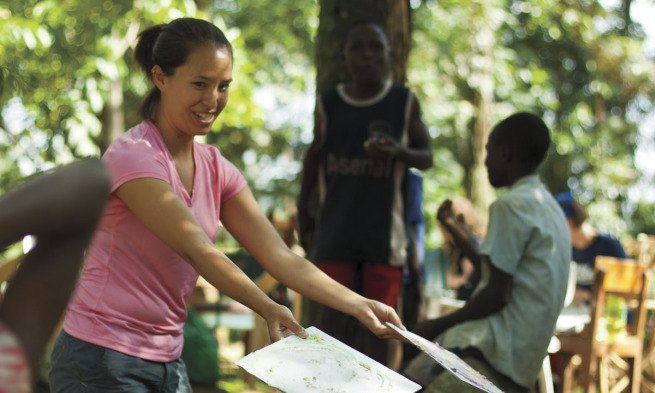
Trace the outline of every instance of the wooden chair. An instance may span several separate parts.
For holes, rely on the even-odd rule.
[[[590,322],[580,334],[558,336],[561,343],[560,353],[566,356],[562,392],[570,392],[573,385],[574,369],[577,368],[578,384],[582,386],[585,392],[592,393],[596,391],[596,380],[600,382],[601,391],[608,392],[607,375],[601,375],[602,364],[612,357],[628,359],[629,376],[615,386],[614,391],[621,391],[627,386],[632,393],[638,393],[640,388],[641,366],[644,342],[646,315],[646,300],[649,278],[648,266],[641,264],[634,260],[598,256],[596,260],[590,316]],[[607,297],[609,294],[625,299],[628,308],[633,310],[632,324],[627,328],[627,333],[611,340],[602,333],[601,321],[604,316]],[[576,354],[581,361],[576,367],[570,360]]]

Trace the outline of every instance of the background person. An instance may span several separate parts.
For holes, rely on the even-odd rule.
[[[298,211],[301,240],[307,252],[313,252],[309,248],[308,234],[314,234],[313,258],[326,274],[358,293],[395,307],[401,290],[403,270],[407,262],[407,228],[404,220],[402,183],[408,167],[426,169],[432,165],[432,153],[429,136],[423,123],[418,98],[409,88],[393,83],[387,79],[390,56],[390,48],[386,34],[379,24],[360,20],[349,29],[344,46],[344,53],[351,80],[317,97],[314,140],[305,157]],[[380,362],[387,365],[387,348],[355,321],[324,307],[318,318],[317,327]],[[317,218],[310,216],[308,207],[312,191],[318,183],[320,212]]]
[[[576,292],[574,296],[573,304],[578,304],[582,302],[589,302],[591,297],[591,285],[593,278],[596,257],[600,255],[621,258],[627,258],[626,254],[619,240],[609,234],[599,231],[589,223],[587,210],[574,198],[570,192],[564,192],[556,195],[556,199],[565,214],[571,235],[572,253],[572,259],[576,264]]]

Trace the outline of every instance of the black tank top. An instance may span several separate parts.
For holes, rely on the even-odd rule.
[[[366,139],[372,134],[383,133],[403,144],[407,143],[407,127],[410,89],[401,85],[389,84],[379,96],[366,101],[359,101],[348,98],[342,89],[330,91],[320,97],[325,120],[325,132],[321,160],[322,205],[316,241],[315,260],[333,260],[376,263],[402,266],[405,261],[406,236],[403,215],[402,187],[405,165],[395,160],[371,159],[366,153],[363,146]]]

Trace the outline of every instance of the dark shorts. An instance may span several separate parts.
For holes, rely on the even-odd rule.
[[[119,392],[142,393],[191,393],[185,365],[181,359],[165,363],[150,361],[125,354],[75,338],[62,330],[55,343],[51,359],[50,382],[51,393],[99,392],[106,393]]]

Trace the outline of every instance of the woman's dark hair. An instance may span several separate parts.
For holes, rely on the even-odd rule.
[[[159,66],[166,75],[172,75],[175,69],[185,63],[190,53],[201,45],[210,45],[219,48],[226,48],[232,57],[232,47],[222,31],[211,23],[201,19],[187,18],[181,18],[171,21],[170,23],[151,26],[140,33],[134,53],[134,61],[143,70],[150,81],[152,81],[152,70],[155,65]],[[160,97],[160,90],[155,86],[149,92],[142,104],[140,110],[144,119],[152,119],[159,103]]]
[[[545,158],[550,145],[550,133],[547,127],[541,118],[533,114],[524,112],[520,112],[512,115],[502,121],[496,125],[490,137],[495,143],[506,144],[514,146],[519,155],[521,162],[536,168]]]

